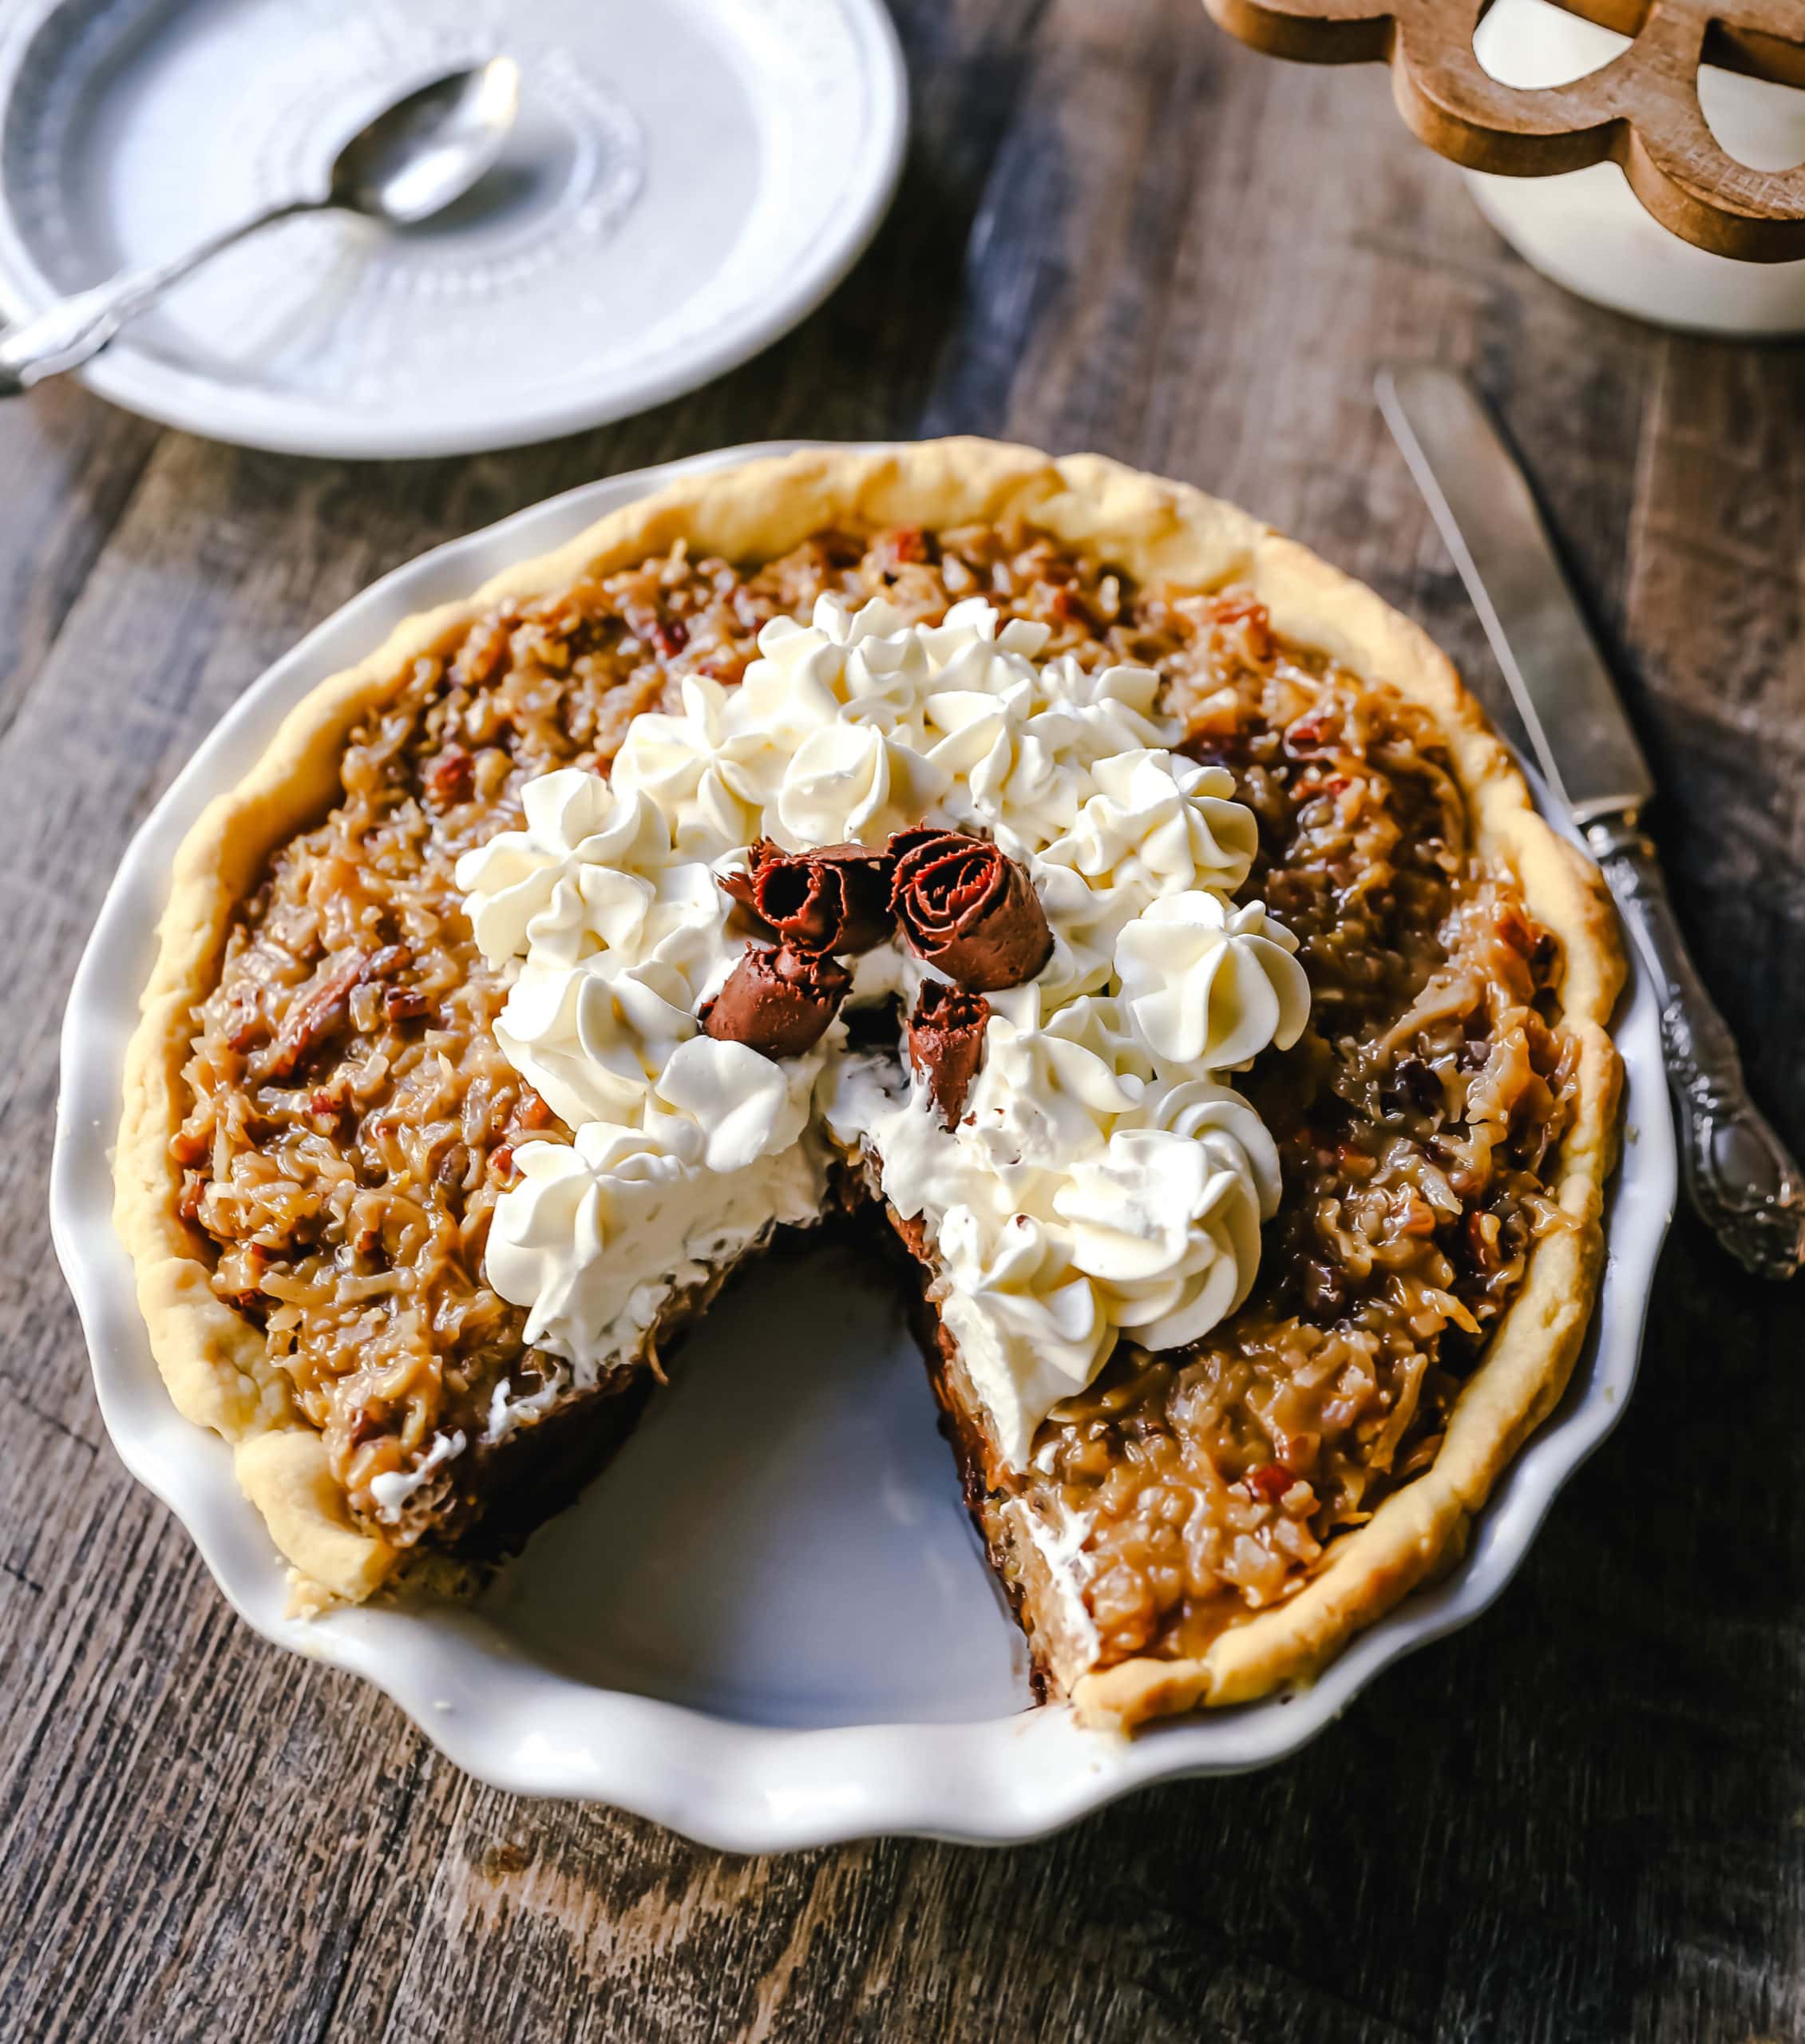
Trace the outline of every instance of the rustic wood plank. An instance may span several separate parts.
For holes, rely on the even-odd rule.
[[[1477,220],[1455,179],[1399,133],[1380,78],[1273,66],[1215,34],[1191,0],[908,0],[916,135],[897,209],[846,287],[796,334],[709,390],[611,430],[473,461],[359,466],[278,460],[160,434],[65,389],[0,410],[0,899],[8,921],[10,1056],[0,1068],[0,1374],[9,1449],[0,1466],[0,2034],[38,2040],[869,2038],[1645,2040],[1805,2034],[1805,1642],[1799,1614],[1805,1530],[1786,1448],[1805,1423],[1805,1293],[1756,1291],[1683,1218],[1657,1285],[1644,1380],[1618,1432],[1558,1505],[1522,1577],[1483,1622],[1391,1672],[1306,1755],[1265,1775],[1147,1793],[1055,1840],[994,1855],[899,1840],[771,1860],[730,1860],[612,1813],[521,1802],[468,1781],[364,1686],[268,1649],[229,1616],[184,1535],[106,1447],[42,1211],[58,1019],[69,972],[125,838],[207,727],[269,659],[373,576],[426,546],[597,473],[748,438],[980,430],[1106,451],[1201,481],[1283,523],[1423,618],[1491,694],[1497,680],[1445,555],[1371,406],[1371,369],[1397,356],[1467,363],[1501,406],[1625,675],[1664,780],[1660,828],[1700,953],[1778,1119],[1805,1142],[1805,839],[1799,508],[1805,383],[1791,355],[1667,339],[1584,307],[1526,272]]]
[[[41,661],[133,489],[157,437],[155,428],[92,398],[72,383],[46,386],[30,403],[0,406],[0,474],[7,485],[0,496],[0,728],[10,719],[17,693]]]

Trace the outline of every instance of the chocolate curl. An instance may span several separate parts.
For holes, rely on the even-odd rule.
[[[938,980],[924,981],[907,1027],[911,1064],[923,1077],[948,1130],[954,1128],[962,1116],[969,1087],[981,1067],[991,1005],[981,996]]]
[[[750,947],[717,995],[699,1013],[704,1032],[714,1039],[740,1042],[773,1060],[800,1056],[813,1048],[825,1032],[852,982],[851,972],[828,957],[798,952],[786,945],[775,948]]]
[[[893,836],[889,849],[897,859],[891,898],[902,935],[917,956],[964,988],[976,992],[997,991],[1022,984],[1040,971],[1052,953],[1053,939],[1042,905],[1025,871],[987,839],[922,826]]]
[[[798,953],[855,955],[889,940],[895,925],[890,905],[891,862],[888,854],[856,843],[837,844],[790,854],[763,838],[750,848],[747,872],[724,876],[719,883],[731,897],[749,910],[782,942]]]

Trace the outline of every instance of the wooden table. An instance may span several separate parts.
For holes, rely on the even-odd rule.
[[[1805,1147],[1805,370],[1794,352],[1672,339],[1588,309],[1522,267],[1478,220],[1453,173],[1399,131],[1380,76],[1287,69],[1236,47],[1185,0],[907,0],[898,8],[916,86],[914,147],[891,219],[848,284],[802,330],[733,377],[631,423],[534,450],[461,461],[357,467],[247,454],[154,429],[61,385],[0,411],[0,886],[7,925],[0,1372],[0,2036],[22,2040],[911,2038],[1777,2039],[1805,2035],[1805,1285],[1766,1290],[1735,1273],[1682,1214],[1658,1281],[1641,1388],[1620,1429],[1558,1504],[1527,1567],[1486,1620],[1389,1673],[1310,1751],[1259,1777],[1152,1792],[1039,1846],[992,1854],[905,1841],[736,1862],[606,1812],[523,1803],[469,1782],[372,1689],[266,1646],[229,1614],[177,1524],[123,1473],[103,1434],[42,1208],[61,1012],[72,967],[123,843],[201,735],[267,662],[370,579],[427,546],[595,475],[742,439],[984,432],[1110,454],[1206,485],[1286,526],[1424,620],[1496,702],[1497,679],[1452,570],[1370,401],[1376,362],[1428,357],[1470,366],[1504,412],[1611,644],[1666,793],[1657,823],[1700,960],[1779,1124]]]

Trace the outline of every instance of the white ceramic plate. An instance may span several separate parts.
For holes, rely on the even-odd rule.
[[[338,144],[393,93],[447,68],[505,50],[522,64],[521,117],[501,165],[446,215],[400,235],[334,216],[285,222],[209,264],[82,374],[90,387],[120,405],[196,433],[285,452],[362,458],[445,454],[523,443],[627,415],[697,386],[755,353],[812,311],[865,248],[894,188],[906,130],[907,84],[882,0],[15,0],[0,18],[0,311],[16,319],[124,266],[160,259],[281,197],[316,186]]]
[[[259,1519],[236,1488],[225,1446],[175,1413],[150,1356],[127,1261],[111,1230],[109,1150],[118,1113],[120,1072],[175,848],[210,796],[245,773],[289,708],[321,679],[371,651],[405,615],[462,595],[506,564],[547,551],[674,474],[724,465],[763,450],[742,450],[596,482],[423,556],[350,603],[259,679],[200,749],[129,849],[77,974],[67,1014],[51,1199],[56,1245],[84,1319],[102,1411],[122,1459],[181,1518],[234,1606],[268,1638],[376,1682],[463,1768],[513,1791],[616,1803],[714,1844],[756,1852],[899,1831],[999,1843],[1037,1836],[1153,1780],[1249,1769],[1300,1747],[1393,1659],[1475,1617],[1508,1582],[1560,1487],[1613,1425],[1633,1383],[1652,1270],[1673,1206],[1674,1152],[1652,993],[1636,972],[1620,1020],[1631,1136],[1610,1202],[1610,1255],[1593,1333],[1566,1401],[1500,1484],[1460,1567],[1360,1638],[1308,1691],[1119,1738],[1081,1731],[1063,1709],[1030,1709],[1020,1644],[977,1552],[916,1351],[888,1297],[831,1251],[772,1262],[719,1306],[687,1353],[678,1382],[586,1499],[547,1527],[477,1608],[343,1610],[311,1623],[286,1618],[284,1573]]]

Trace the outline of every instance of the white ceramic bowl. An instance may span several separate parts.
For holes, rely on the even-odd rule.
[[[592,484],[426,555],[380,581],[319,628],[247,691],[157,806],[125,855],[77,974],[67,1012],[51,1199],[55,1242],[85,1325],[101,1409],[122,1460],[183,1520],[231,1602],[266,1638],[377,1682],[461,1767],[512,1791],[618,1804],[714,1845],[759,1852],[894,1832],[999,1843],[1035,1836],[1151,1781],[1261,1765],[1304,1745],[1393,1659],[1477,1616],[1508,1582],[1560,1487],[1613,1424],[1633,1379],[1650,1278],[1675,1195],[1674,1153],[1652,993],[1637,971],[1620,1016],[1631,1136],[1610,1201],[1610,1257],[1593,1331],[1566,1400],[1500,1484],[1461,1567],[1360,1638],[1308,1691],[1155,1729],[1132,1741],[1082,1731],[1063,1709],[1030,1709],[1020,1644],[979,1558],[916,1355],[889,1301],[826,1251],[771,1263],[714,1314],[687,1353],[678,1383],[589,1496],[542,1531],[490,1596],[472,1610],[360,1608],[306,1622],[286,1617],[284,1571],[219,1441],[176,1414],[154,1366],[109,1210],[120,1074],[174,849],[210,795],[246,771],[289,707],[322,679],[371,650],[404,615],[464,593],[509,562],[545,551],[671,476],[772,450],[739,450]]]
[[[1525,259],[1566,289],[1614,310],[1684,330],[1735,335],[1778,335],[1805,331],[1805,259],[1773,264],[1740,262],[1695,247],[1664,228],[1641,205],[1617,164],[1608,162],[1541,179],[1463,172],[1479,210]],[[1543,0],[1498,0],[1474,30],[1474,51],[1485,69],[1503,84],[1529,89],[1553,86],[1589,74],[1629,47],[1630,40]],[[1699,103],[1724,149],[1752,168],[1782,170],[1805,160],[1805,92],[1706,65],[1699,71]]]

